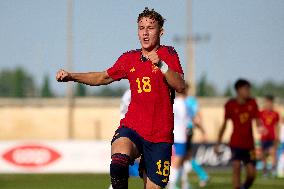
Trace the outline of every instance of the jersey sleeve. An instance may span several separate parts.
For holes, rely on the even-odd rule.
[[[178,109],[176,99],[175,102],[173,105],[173,111],[175,117],[177,115],[177,111]]]
[[[192,110],[193,112],[193,117],[195,117],[199,110],[199,106],[198,102],[196,98],[193,98]]]
[[[188,117],[194,118],[198,112],[199,111],[199,107],[197,99],[193,97],[188,97],[185,102],[186,108],[187,110],[187,114],[190,116]]]
[[[224,107],[225,110],[224,115],[224,119],[226,120],[231,118],[231,103],[229,102],[227,102]]]
[[[167,57],[166,55],[163,61],[170,67],[168,68],[172,69],[174,71],[183,75],[184,74],[179,58],[178,54],[174,48],[169,46],[166,47],[168,52],[167,53]]]
[[[127,75],[126,68],[125,68],[128,61],[127,56],[128,55],[125,54],[121,55],[112,67],[107,70],[107,72],[109,76],[110,77],[114,80],[117,81],[122,79],[126,79],[127,77]]]

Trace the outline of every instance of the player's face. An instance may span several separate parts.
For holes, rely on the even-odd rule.
[[[146,50],[149,52],[151,51],[160,44],[160,38],[163,33],[163,29],[161,29],[157,21],[154,20],[146,17],[142,17],[138,23],[138,34],[142,49]]]
[[[271,100],[267,99],[265,99],[264,102],[264,106],[265,108],[270,110],[273,109],[273,102]]]
[[[248,99],[250,97],[251,93],[250,87],[248,86],[242,86],[244,87],[240,87],[237,92],[240,98],[241,97],[243,99]]]

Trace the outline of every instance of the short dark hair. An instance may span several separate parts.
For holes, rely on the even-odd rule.
[[[161,28],[163,27],[165,19],[162,16],[162,15],[157,12],[153,9],[151,9],[151,10],[147,7],[146,6],[142,13],[139,14],[137,19],[137,23],[144,17],[146,17],[154,20],[158,22],[158,24],[160,27]]]
[[[251,87],[251,85],[249,81],[245,79],[241,79],[243,78],[239,79],[236,81],[234,86],[235,90],[238,90],[239,88],[247,86],[247,87]]]
[[[269,94],[267,94],[266,96],[265,94],[265,99],[270,101],[273,102],[275,97],[273,95]]]

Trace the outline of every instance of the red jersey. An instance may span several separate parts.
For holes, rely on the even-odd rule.
[[[257,104],[255,100],[251,98],[247,100],[244,104],[240,104],[236,99],[232,99],[227,102],[225,106],[225,119],[231,119],[233,123],[233,131],[231,136],[230,145],[232,147],[251,150],[249,149],[254,149],[254,143],[252,127],[252,120],[259,117],[259,112]]]
[[[262,122],[264,127],[266,128],[267,132],[268,133],[262,134],[261,139],[263,141],[274,141],[275,139],[275,129],[279,121],[279,114],[276,112],[272,110],[262,110],[260,113],[260,118]]]
[[[119,58],[113,66],[107,70],[108,75],[114,80],[127,79],[129,80],[131,93],[131,101],[129,105],[128,110],[124,118],[120,121],[120,125],[133,129],[146,140],[154,143],[163,142],[173,143],[173,115],[172,96],[174,92],[168,84],[164,76],[158,67],[154,66],[150,60],[143,60],[141,49],[127,52],[122,55]],[[178,55],[173,47],[165,46],[160,46],[157,52],[159,58],[167,64],[169,68],[178,73],[183,74]]]

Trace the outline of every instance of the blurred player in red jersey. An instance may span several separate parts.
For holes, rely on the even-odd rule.
[[[274,109],[274,98],[272,95],[268,95],[265,97],[264,108],[260,113],[260,118],[264,127],[266,128],[266,132],[264,132],[261,136],[261,143],[263,167],[263,174],[264,176],[268,176],[267,161],[267,157],[270,156],[271,158],[272,168],[271,170],[273,175],[275,173],[276,163],[277,138],[278,138],[276,130],[278,128],[279,120],[279,114]]]
[[[112,140],[111,153],[110,175],[113,189],[127,189],[129,173],[128,168],[129,164],[133,164],[134,160],[141,156],[140,167],[140,175],[144,180],[144,188],[149,189],[160,189],[166,186],[170,172],[170,163],[173,138],[173,100],[175,91],[180,92],[184,91],[185,87],[182,68],[180,64],[178,55],[173,47],[160,45],[160,39],[164,32],[163,28],[164,18],[153,9],[144,8],[146,9],[139,15],[137,20],[138,26],[138,35],[141,46],[141,49],[129,51],[120,56],[114,65],[105,71],[101,72],[79,73],[70,73],[61,69],[57,74],[56,79],[59,81],[73,81],[95,86],[102,85],[106,85],[118,80],[125,79],[129,80],[131,92],[131,101],[125,116],[121,121],[119,127],[116,131]]]
[[[230,144],[232,155],[232,163],[233,171],[232,180],[234,189],[248,189],[252,185],[256,175],[256,170],[255,165],[256,161],[255,156],[254,142],[252,126],[252,121],[255,119],[260,130],[263,130],[259,118],[259,112],[256,100],[250,97],[250,89],[251,85],[248,81],[243,79],[236,80],[235,86],[236,94],[237,94],[236,98],[231,99],[226,103],[225,108],[225,112],[224,121],[218,136],[218,140],[214,150],[218,153],[218,147],[221,142],[222,138],[228,122],[228,120],[232,120],[233,124],[233,131],[231,137]],[[241,166],[242,162],[245,166],[246,174],[246,178],[245,182],[241,186]]]

